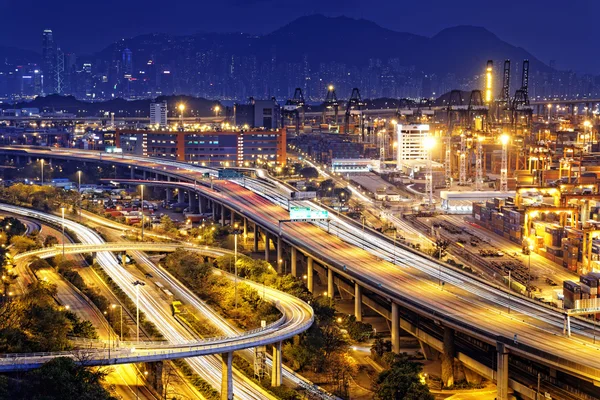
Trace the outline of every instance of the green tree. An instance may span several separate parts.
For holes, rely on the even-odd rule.
[[[346,329],[350,338],[356,341],[362,342],[368,340],[372,336],[373,332],[373,328],[371,324],[366,323],[359,321],[357,321],[355,315],[349,315],[344,318],[342,326]]]
[[[173,221],[168,215],[165,215],[161,217],[160,222],[160,227],[163,232],[168,232],[166,233],[173,232],[171,231],[178,229]]]
[[[315,168],[311,167],[306,167],[301,169],[297,172],[306,179],[315,179],[319,177],[319,173],[318,172]]]
[[[9,238],[9,239],[14,236],[19,236],[24,234],[27,230],[26,226],[18,219],[13,217],[6,217],[0,221],[0,229],[4,230]]]
[[[43,244],[44,247],[50,247],[58,244],[59,242],[58,240],[55,236],[49,235],[45,237]]]
[[[35,241],[29,238],[22,236],[14,236],[10,241],[13,246],[18,253],[20,253],[35,249],[37,246]]]
[[[400,356],[396,355],[395,360],[389,369],[384,371],[379,374],[374,383],[373,388],[375,395],[375,399],[382,400],[433,400],[434,396],[430,394],[428,386],[421,382],[420,375],[422,369],[422,365],[411,361],[404,355]]]
[[[26,398],[35,400],[116,400],[102,385],[106,375],[105,370],[94,368],[88,368],[78,365],[71,358],[63,357],[59,357],[46,363],[40,368],[27,373],[25,380],[27,384],[22,386],[23,392],[21,398]]]
[[[82,320],[76,315],[72,312],[68,311],[65,315],[72,325],[69,335],[72,336],[91,339],[97,339],[98,335],[95,328],[91,322],[87,320]]]

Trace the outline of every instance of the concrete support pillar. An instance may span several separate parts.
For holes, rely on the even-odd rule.
[[[334,278],[333,269],[328,267],[327,272],[327,295],[330,299],[334,297],[334,281],[333,276]]]
[[[206,200],[203,196],[199,195],[198,204],[199,213],[203,214],[206,213],[207,208],[206,205]]]
[[[392,351],[395,353],[399,353],[400,351],[399,323],[399,307],[397,303],[392,303],[391,316],[392,320],[391,321],[391,331]]]
[[[178,203],[183,203],[184,201],[185,196],[185,192],[183,190],[179,189],[178,188],[177,195]]]
[[[280,235],[278,235],[277,238],[277,262],[277,270],[278,274],[282,274],[283,260],[283,243],[282,239]]]
[[[314,273],[313,264],[314,261],[312,257],[308,256],[307,261],[307,285],[308,291],[312,293],[313,292],[314,276],[313,278]]]
[[[290,260],[291,268],[291,274],[293,277],[297,277],[297,250],[296,248],[292,246],[291,249],[291,262]]]
[[[134,168],[130,168],[130,179],[134,179],[135,173]]]
[[[166,176],[168,182],[172,181],[172,180],[171,176]]]
[[[233,387],[232,364],[233,352],[221,354],[222,362],[222,371],[221,394],[221,400],[233,400]]]
[[[223,204],[220,204],[221,212],[221,225],[224,226],[225,226],[225,216],[226,210]]]
[[[213,200],[212,202],[211,200],[211,205],[212,217],[213,221],[216,221],[216,205]]]
[[[192,213],[195,211],[195,207],[194,206],[195,202],[193,198],[194,194],[192,191],[188,191],[188,212]]]
[[[269,262],[270,256],[270,236],[268,232],[265,232],[265,254],[264,252],[265,261]]]
[[[497,400],[508,400],[508,364],[509,358],[508,351],[503,343],[497,343],[497,369],[496,373],[497,379],[497,397],[496,395]]]
[[[253,230],[253,252],[258,252],[258,248],[259,236],[258,227],[255,223]]]
[[[143,179],[146,180],[147,178],[147,171],[145,170],[141,171],[143,172]]]
[[[442,371],[442,382],[445,387],[452,387],[454,384],[454,361],[455,353],[454,334],[454,330],[448,327],[444,327],[443,349],[442,364],[441,363]]]
[[[235,213],[232,209],[228,210],[230,211],[230,225],[233,227],[235,223]]]
[[[166,191],[166,202],[169,203],[172,201],[172,193],[170,188],[167,188]]]
[[[281,386],[282,382],[282,372],[281,349],[281,342],[278,342],[273,345],[272,369],[271,378],[271,386],[276,387]]]
[[[247,236],[247,222],[248,224],[247,218],[244,217],[243,220],[243,234],[244,240]]]
[[[358,282],[355,282],[355,298],[354,307],[355,317],[357,321],[362,321],[362,289]]]

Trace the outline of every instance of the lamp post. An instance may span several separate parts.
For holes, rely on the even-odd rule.
[[[65,207],[61,207],[62,217],[62,254],[64,260],[65,252]]]
[[[139,343],[139,292],[140,286],[144,286],[145,284],[144,282],[137,280],[132,283],[136,288],[136,323],[137,329],[136,338],[138,345]]]
[[[178,105],[178,108],[180,112],[180,127],[182,131],[183,129],[183,114],[185,109],[185,105],[181,103],[181,104]]]
[[[111,349],[111,329],[110,318],[110,314],[108,311],[104,311],[105,316],[106,315],[108,322],[108,331],[107,329],[108,337],[108,356],[109,360],[111,357],[111,353],[110,355]]]
[[[141,189],[141,240],[143,243],[144,239],[144,227],[145,223],[144,218],[144,185],[140,185]]]
[[[122,305],[112,304],[111,307],[114,310],[117,306],[120,307],[120,340],[123,341],[123,309]]]
[[[237,236],[241,233],[239,229],[238,230],[238,225],[236,222],[234,225],[234,229],[232,232],[234,235],[234,293],[235,305],[235,309],[237,309],[237,278],[238,274],[237,265]]]
[[[214,108],[215,113],[215,117],[218,117],[220,109],[220,106],[218,105],[217,104]]]
[[[82,171],[80,170],[77,171],[78,179],[78,194],[79,212],[79,220],[81,223],[81,212],[82,214],[81,205],[81,177]]]
[[[528,270],[527,287],[526,289],[528,294],[530,294],[530,289],[531,269],[531,252],[533,251],[534,247],[532,244],[529,244],[528,247],[529,252],[528,253]]]
[[[44,159],[42,159],[40,160],[41,164],[41,186],[45,185],[44,184],[44,163],[45,163]]]
[[[427,165],[426,188],[426,192],[427,192],[429,208],[433,207],[433,191],[432,168],[432,149],[436,146],[436,139],[430,136],[428,136],[423,139],[423,145],[427,152]]]

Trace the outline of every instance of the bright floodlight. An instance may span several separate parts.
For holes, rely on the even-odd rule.
[[[329,85],[328,88],[329,91],[333,91],[334,90],[334,86],[333,85]]]
[[[587,120],[583,122],[583,124],[585,127],[589,127],[591,124],[591,122]]]
[[[436,144],[436,141],[434,137],[428,136],[423,139],[423,145],[425,149],[430,150],[434,148]]]
[[[500,137],[500,140],[503,146],[504,145],[505,145],[509,142],[510,138],[508,135],[504,134]]]
[[[183,112],[185,109],[185,105],[183,104],[179,104],[178,107],[181,112]]]

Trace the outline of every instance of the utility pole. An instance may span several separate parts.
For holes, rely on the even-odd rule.
[[[505,192],[508,190],[508,186],[507,179],[508,173],[507,150],[508,143],[510,139],[509,135],[503,134],[500,139],[502,146],[502,159],[500,181],[500,191]]]
[[[135,286],[136,290],[136,316],[137,334],[136,336],[137,340],[138,345],[139,343],[139,292],[140,286],[144,286],[145,284],[144,282],[137,280],[132,283]]]
[[[144,239],[144,227],[145,223],[144,218],[144,185],[140,185],[141,187],[141,240],[143,243]]]
[[[65,207],[61,207],[62,217],[62,253],[63,259],[64,261],[65,253]]]
[[[476,151],[476,178],[475,182],[477,191],[481,191],[483,184],[483,162],[482,158],[483,154],[482,147],[482,142],[484,138],[483,136],[478,136],[477,140]]]

